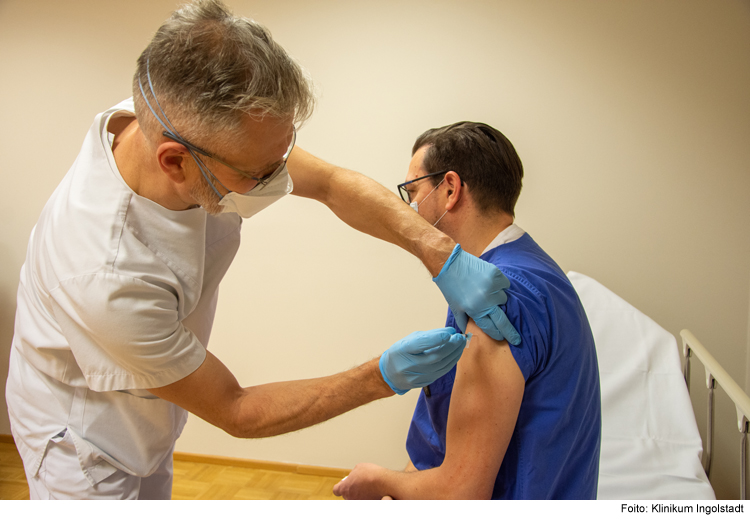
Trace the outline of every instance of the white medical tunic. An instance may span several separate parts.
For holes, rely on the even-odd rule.
[[[211,216],[200,208],[174,212],[134,193],[119,174],[109,143],[107,123],[113,115],[134,114],[132,100],[128,100],[97,116],[74,164],[47,203],[31,235],[26,260],[21,271],[7,393],[11,426],[28,474],[36,474],[50,439],[66,430],[72,436],[85,477],[94,485],[119,469],[137,476],[149,476],[170,452],[188,417],[185,410],[154,396],[145,389],[164,386],[186,377],[203,363],[214,316],[219,284],[239,248],[241,219],[235,214]]]

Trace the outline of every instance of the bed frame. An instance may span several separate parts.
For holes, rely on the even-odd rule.
[[[750,399],[689,331],[682,331],[684,363],[676,337],[610,290],[590,277],[571,271],[567,275],[576,290],[586,312],[596,344],[600,378],[602,410],[601,454],[599,467],[598,498],[605,500],[715,500],[715,493],[708,478],[713,448],[713,390],[719,383],[736,404],[742,445],[742,497],[746,499],[746,479],[745,470]],[[709,390],[709,433],[706,442],[702,440],[697,424],[688,386],[691,355],[698,357],[706,367]]]
[[[695,356],[703,365],[705,369],[708,398],[706,440],[704,454],[702,462],[704,470],[709,477],[710,475],[713,445],[714,425],[714,393],[717,385],[721,386],[735,405],[737,416],[737,423],[740,434],[740,457],[741,461],[740,494],[741,500],[747,500],[747,481],[746,477],[747,455],[747,437],[749,430],[750,404],[750,398],[689,330],[682,330],[680,334],[682,338],[682,349],[684,360],[683,373],[689,393],[690,387],[691,356]]]

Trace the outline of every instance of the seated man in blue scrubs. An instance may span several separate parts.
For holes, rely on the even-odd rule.
[[[470,320],[456,320],[450,309],[446,325],[474,335],[456,367],[421,393],[408,434],[407,448],[411,463],[402,473],[370,464],[358,464],[347,478],[336,485],[333,492],[348,499],[391,497],[395,499],[596,499],[601,425],[599,378],[594,342],[585,312],[572,285],[557,264],[514,221],[514,207],[522,187],[523,166],[513,146],[502,133],[483,123],[462,122],[425,132],[416,141],[405,184],[398,185],[402,196],[420,215],[458,242],[467,252],[495,265],[511,280],[505,310],[510,321],[522,334],[519,346],[491,339]]]

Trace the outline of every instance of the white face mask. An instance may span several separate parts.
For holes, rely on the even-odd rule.
[[[249,218],[261,211],[288,194],[293,190],[293,183],[285,166],[281,172],[277,175],[266,185],[259,184],[247,193],[241,194],[232,191],[223,196],[219,203],[222,208],[222,213],[236,213],[245,218]]]

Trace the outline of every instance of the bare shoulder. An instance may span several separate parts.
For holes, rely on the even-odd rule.
[[[469,345],[465,350],[459,362],[459,371],[481,375],[484,380],[492,381],[488,378],[501,378],[506,381],[511,377],[523,387],[525,381],[512,353],[510,346],[506,340],[496,341],[483,332],[474,322],[470,320],[466,331],[471,333],[472,337]]]

